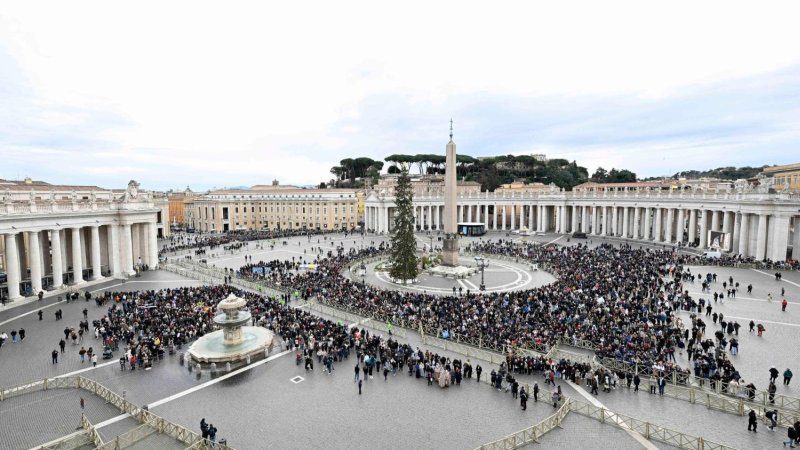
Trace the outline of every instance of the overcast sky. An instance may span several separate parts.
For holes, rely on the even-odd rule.
[[[597,166],[627,168],[644,177],[729,165],[756,165],[800,162],[800,2],[666,2],[658,9],[650,2],[455,2],[176,2],[46,2],[19,0],[0,5],[0,178],[34,178],[52,182],[122,187],[133,178],[146,189],[203,188],[269,183],[274,177],[287,184],[310,184],[331,178],[329,169],[342,158],[364,156],[380,159],[393,153],[444,153],[450,117],[454,120],[458,152],[474,156],[538,153],[575,160],[593,171]]]

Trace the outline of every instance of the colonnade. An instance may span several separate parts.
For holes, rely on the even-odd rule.
[[[482,223],[488,231],[503,231],[526,230],[533,232],[552,232],[564,234],[578,232],[599,236],[614,237],[664,244],[689,244],[703,248],[720,248],[724,251],[758,259],[783,260],[788,256],[800,260],[800,208],[766,208],[758,204],[738,205],[734,203],[713,202],[709,205],[669,202],[616,201],[608,201],[577,199],[573,202],[541,202],[498,199],[491,201],[459,198],[457,208],[458,223]],[[443,230],[444,205],[440,199],[423,199],[413,205],[416,230]],[[367,229],[379,232],[389,232],[393,225],[394,204],[388,202],[377,206],[367,204],[365,211],[365,225]],[[792,247],[792,255],[787,255],[787,250]]]
[[[93,225],[31,227],[18,230],[13,227],[2,232],[8,288],[8,300],[13,301],[28,295],[34,296],[45,289],[59,289],[66,283],[76,285],[110,276],[116,277],[134,273],[136,265],[146,265],[154,269],[158,264],[157,225],[155,221],[114,224],[103,224],[96,221]]]

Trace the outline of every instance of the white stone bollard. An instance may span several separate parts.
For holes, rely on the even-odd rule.
[[[227,362],[226,365],[226,371],[229,372],[231,371],[231,366],[230,362]]]
[[[212,374],[215,374],[217,371],[217,367],[216,363],[213,363],[213,361],[210,365],[210,369]]]
[[[248,366],[251,362],[251,357],[249,354],[246,358],[246,363]]]

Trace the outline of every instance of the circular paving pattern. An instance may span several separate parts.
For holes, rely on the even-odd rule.
[[[378,271],[374,269],[380,262],[374,262],[366,265],[367,271],[363,278],[357,271],[353,272],[347,271],[345,275],[354,280],[363,281],[384,288],[439,294],[452,294],[454,288],[463,292],[470,291],[478,291],[481,283],[481,273],[478,272],[468,277],[461,279],[446,278],[425,273],[420,274],[416,283],[405,285],[392,281],[387,272]],[[554,277],[545,271],[534,269],[532,265],[485,257],[489,264],[485,270],[484,277],[485,291],[490,293],[530,289],[556,281]]]

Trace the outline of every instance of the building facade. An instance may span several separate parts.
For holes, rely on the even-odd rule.
[[[197,195],[188,188],[184,191],[180,192],[171,192],[167,194],[168,206],[168,224],[171,226],[186,226],[186,205],[191,203],[195,197]]]
[[[773,185],[776,190],[782,190],[788,187],[789,190],[796,192],[800,192],[800,163],[784,165],[763,168],[763,175],[773,177]]]
[[[248,189],[233,189],[212,191],[187,202],[186,215],[187,226],[201,232],[222,232],[231,230],[282,229],[317,229],[322,230],[353,229],[359,226],[363,219],[363,193],[352,189],[303,189],[290,186],[277,188],[273,186],[258,186]]]
[[[653,189],[650,185],[632,186],[618,190],[595,189],[566,192],[551,185],[549,191],[536,193],[498,192],[458,192],[458,222],[482,222],[488,230],[528,230],[540,232],[570,233],[577,232],[664,244],[694,244],[704,249],[710,247],[709,232],[728,233],[729,252],[759,259],[782,260],[788,258],[799,259],[800,253],[800,194],[785,192],[776,193],[769,185],[738,187],[736,191],[721,192],[696,189],[689,190]],[[380,233],[388,233],[392,227],[395,207],[393,193],[387,190],[368,191],[365,203],[365,228]],[[414,206],[416,225],[418,230],[442,230],[444,201],[442,194],[433,189],[429,195],[415,193]]]
[[[139,191],[137,182],[131,181],[125,191],[106,190],[95,186],[59,186],[27,181],[23,182],[0,181],[0,194],[2,198],[0,209],[0,262],[6,281],[0,284],[0,296],[11,301],[36,294],[43,290],[62,288],[65,284],[80,285],[87,281],[133,274],[137,264],[147,265],[154,268],[158,266],[158,235],[168,235],[169,227],[165,225],[167,206],[166,198]]]

